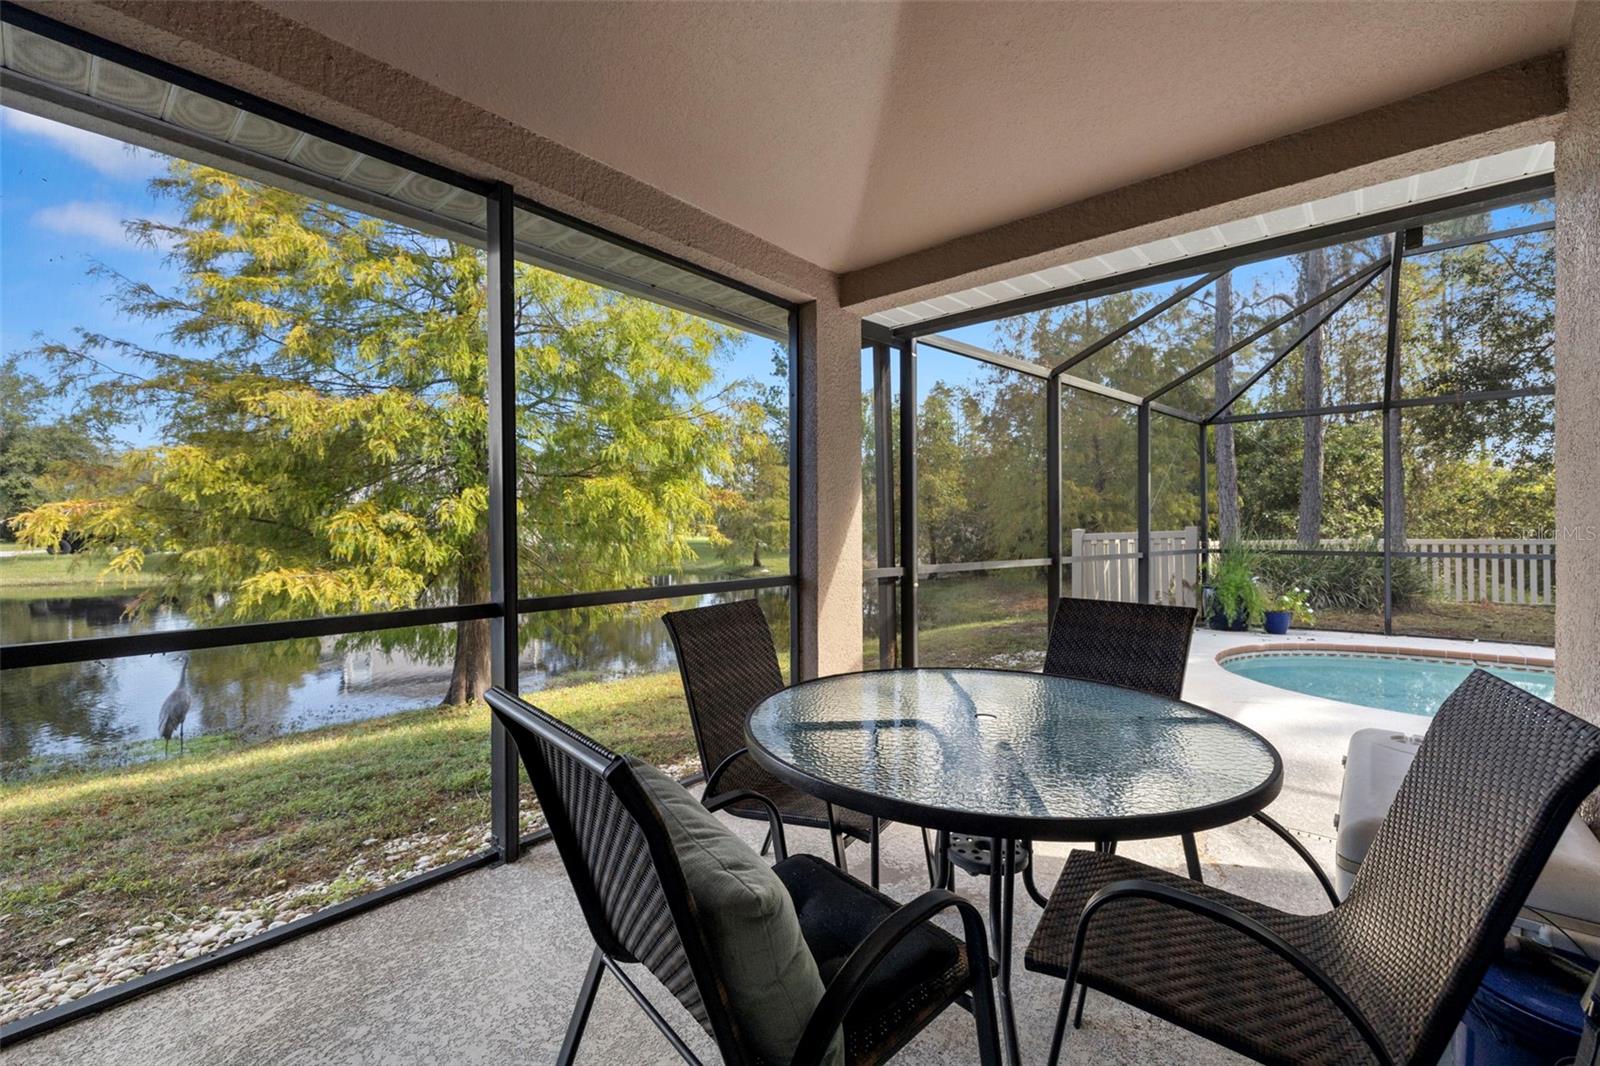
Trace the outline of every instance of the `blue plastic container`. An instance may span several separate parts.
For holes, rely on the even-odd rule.
[[[1583,1019],[1580,1003],[1581,989],[1574,989],[1572,981],[1533,959],[1509,958],[1491,967],[1470,1006],[1456,1041],[1455,1066],[1553,1066],[1575,1056],[1582,1033]]]

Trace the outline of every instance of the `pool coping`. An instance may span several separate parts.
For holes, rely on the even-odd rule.
[[[1295,652],[1303,654],[1339,654],[1373,656],[1392,658],[1400,657],[1467,662],[1477,664],[1532,667],[1554,671],[1554,654],[1538,656],[1482,651],[1338,642],[1318,640],[1313,642],[1303,641],[1295,642],[1262,642],[1224,648],[1215,655],[1215,661],[1221,666],[1227,659],[1271,652]]]

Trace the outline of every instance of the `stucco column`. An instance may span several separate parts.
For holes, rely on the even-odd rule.
[[[830,302],[806,304],[800,312],[797,349],[800,372],[798,423],[800,450],[799,542],[800,652],[796,678],[859,670],[862,664],[861,409],[861,319]]]
[[[1555,450],[1556,454],[1556,623],[1557,703],[1574,713],[1600,723],[1600,4],[1579,4],[1568,54],[1569,109],[1556,144],[1556,380]]]

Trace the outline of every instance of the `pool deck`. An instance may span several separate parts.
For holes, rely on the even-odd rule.
[[[1553,653],[1550,649],[1518,644],[1419,637],[1402,637],[1307,630],[1281,636],[1201,630],[1195,632],[1183,696],[1191,701],[1223,713],[1260,732],[1277,747],[1285,763],[1284,789],[1270,812],[1295,831],[1326,839],[1330,860],[1333,828],[1349,735],[1361,728],[1381,728],[1407,735],[1421,735],[1430,719],[1422,716],[1362,706],[1295,692],[1257,682],[1226,670],[1216,659],[1220,653],[1235,650],[1360,650],[1391,654],[1410,650],[1447,658],[1480,657],[1504,663],[1550,663]]]
[[[553,1059],[591,946],[553,848],[540,846],[514,865],[485,868],[8,1049],[6,1066],[118,1064],[457,1063],[543,1062]],[[1311,648],[1355,643],[1388,651],[1475,649],[1485,653],[1535,655],[1539,650],[1511,645],[1309,632],[1283,637],[1199,631],[1193,642],[1185,696],[1251,726],[1277,746],[1284,760],[1284,790],[1270,808],[1331,872],[1342,759],[1350,733],[1370,725],[1413,735],[1428,719],[1331,701],[1253,682],[1221,668],[1215,656],[1226,649],[1275,643]],[[1264,829],[1247,822],[1198,835],[1206,881],[1239,894],[1304,914],[1327,906],[1306,868]],[[1084,1028],[1069,1035],[1064,1063],[1184,1063],[1194,1066],[1244,1061],[1196,1037],[1102,996],[1091,1001]],[[602,985],[580,1062],[667,1063],[679,1061],[613,980]],[[1061,982],[1018,970],[1015,989],[1024,1063],[1043,1063]],[[906,1050],[904,1061],[935,1066],[975,1061],[970,1018],[951,1010]],[[895,826],[885,835],[885,891],[907,901],[927,886],[918,836],[910,827]],[[1182,854],[1174,839],[1126,843],[1120,852],[1167,869],[1182,870]],[[683,1012],[651,983],[649,992],[705,1061],[715,1061],[714,1049]],[[1051,884],[1071,845],[1039,845],[1040,881]],[[1039,910],[1019,899],[1016,943],[1025,945]],[[825,840],[813,830],[793,830],[791,848],[823,853]],[[957,889],[982,903],[985,886],[963,876]],[[756,822],[735,824],[752,845],[760,838]],[[850,849],[856,873],[866,857]]]

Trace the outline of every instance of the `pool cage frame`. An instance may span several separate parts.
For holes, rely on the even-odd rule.
[[[918,666],[918,581],[924,575],[1029,568],[1046,569],[1049,618],[1062,595],[1063,565],[1081,560],[1062,553],[1062,389],[1067,388],[1121,403],[1136,410],[1137,457],[1135,494],[1136,550],[1093,557],[1095,561],[1135,559],[1137,601],[1151,603],[1153,558],[1188,554],[1191,549],[1151,549],[1151,426],[1156,414],[1190,424],[1197,431],[1199,536],[1194,552],[1202,586],[1210,557],[1219,553],[1209,536],[1209,435],[1212,426],[1371,412],[1381,414],[1383,445],[1381,546],[1376,549],[1270,548],[1270,554],[1382,557],[1384,635],[1394,634],[1393,560],[1406,558],[1553,561],[1553,551],[1523,553],[1396,550],[1392,509],[1402,472],[1394,461],[1400,411],[1410,408],[1554,396],[1554,385],[1407,397],[1399,395],[1400,274],[1407,258],[1554,229],[1553,220],[1423,244],[1423,226],[1550,197],[1554,189],[1554,174],[1544,173],[1399,208],[948,315],[893,329],[864,321],[861,347],[871,352],[877,565],[864,568],[863,580],[874,587],[879,668]],[[1047,557],[927,564],[918,561],[917,454],[917,352],[924,346],[1036,378],[1044,382]],[[1377,236],[1386,237],[1385,253],[1147,393],[1128,392],[1069,372],[1236,268],[1278,257]],[[1247,392],[1377,279],[1385,277],[1384,370],[1381,400],[1239,414],[1232,408]],[[944,331],[1185,279],[1179,289],[1049,368],[944,335]],[[1175,389],[1276,330],[1306,315],[1315,315],[1291,340],[1206,414],[1162,402]],[[899,366],[898,398],[893,391],[894,358]],[[892,432],[898,402],[898,440]]]

